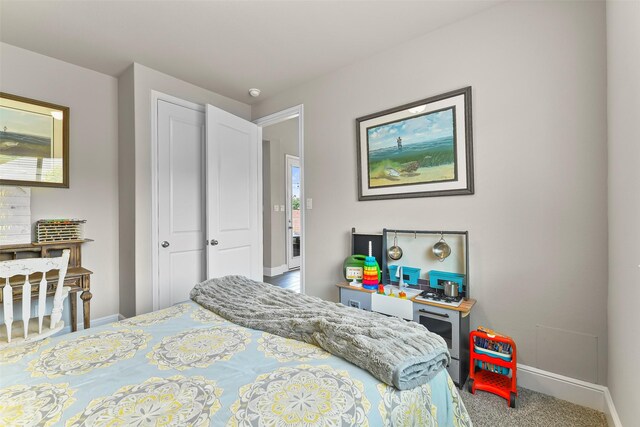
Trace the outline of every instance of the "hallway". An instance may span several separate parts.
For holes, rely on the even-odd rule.
[[[292,270],[281,275],[271,277],[267,276],[263,276],[263,281],[280,287],[285,289],[289,289],[300,293],[300,269],[295,269],[297,270]]]

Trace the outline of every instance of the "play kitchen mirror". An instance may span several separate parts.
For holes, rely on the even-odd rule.
[[[422,230],[383,229],[382,238],[382,246],[386,252],[381,265],[382,283],[386,285],[408,285],[409,289],[418,291],[417,300],[432,302],[447,306],[458,307],[463,301],[469,297],[469,254],[468,247],[469,237],[467,231],[454,231],[438,230],[434,231]],[[398,271],[402,271],[402,275],[398,278]]]

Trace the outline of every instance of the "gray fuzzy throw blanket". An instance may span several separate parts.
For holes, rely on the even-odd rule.
[[[401,390],[410,389],[426,383],[449,364],[450,357],[444,340],[417,323],[349,307],[251,280],[241,276],[227,276],[206,281],[195,286],[190,295],[192,300],[215,313],[238,325],[313,344],[366,370],[380,380]]]

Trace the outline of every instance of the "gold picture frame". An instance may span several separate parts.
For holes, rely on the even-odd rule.
[[[69,107],[0,92],[0,185],[69,188]]]

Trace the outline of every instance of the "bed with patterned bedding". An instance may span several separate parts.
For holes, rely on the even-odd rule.
[[[117,426],[319,426],[472,426],[458,392],[445,369],[427,384],[410,390],[400,391],[379,381],[366,371],[313,345],[242,327],[227,321],[191,301],[166,309],[95,328],[17,347],[0,349],[0,425],[5,426]]]

